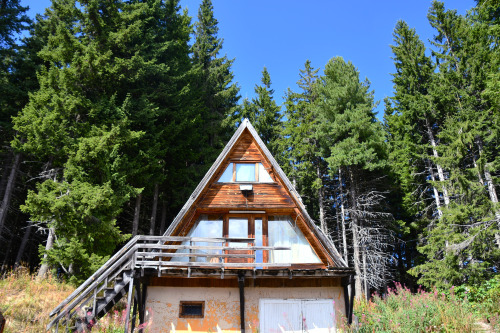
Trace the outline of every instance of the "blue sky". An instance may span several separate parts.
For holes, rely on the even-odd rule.
[[[235,60],[232,69],[242,97],[251,99],[254,95],[254,86],[260,83],[262,69],[265,65],[270,73],[276,101],[281,105],[286,88],[297,89],[296,82],[299,78],[299,70],[303,68],[305,61],[309,59],[314,67],[323,69],[328,60],[336,56],[340,56],[354,64],[359,70],[362,79],[367,78],[371,81],[371,87],[375,92],[375,99],[381,102],[377,109],[381,119],[383,112],[383,98],[392,94],[392,85],[390,73],[394,72],[391,49],[393,28],[398,20],[405,20],[410,26],[416,29],[422,40],[427,42],[435,33],[429,24],[426,16],[431,0],[355,0],[349,1],[327,0],[213,0],[215,18],[219,21],[219,35],[224,41],[222,53]],[[472,0],[449,0],[445,2],[446,8],[457,10],[462,15],[476,3]],[[50,0],[22,0],[21,4],[30,6],[30,16],[43,12],[50,4]],[[181,0],[181,5],[189,10],[189,14],[195,18],[201,0]]]

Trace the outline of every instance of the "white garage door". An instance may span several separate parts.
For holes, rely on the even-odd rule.
[[[265,333],[301,333],[305,332],[316,333],[326,333],[335,332],[335,314],[333,304],[333,300],[329,299],[312,300],[304,299],[290,299],[286,300],[274,299],[260,299],[259,310],[260,332]]]

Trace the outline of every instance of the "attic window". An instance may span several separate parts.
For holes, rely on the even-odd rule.
[[[182,318],[203,318],[204,316],[204,308],[205,302],[203,301],[181,301],[180,304],[179,313],[179,317]]]
[[[269,183],[274,182],[265,168],[262,163],[229,163],[229,164],[217,182],[248,182]]]

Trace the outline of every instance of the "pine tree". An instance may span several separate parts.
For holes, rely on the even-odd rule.
[[[78,279],[85,278],[111,254],[115,246],[126,238],[117,227],[116,220],[127,201],[141,191],[132,181],[145,169],[143,160],[151,160],[148,154],[142,154],[139,139],[144,136],[143,126],[154,116],[155,107],[150,103],[145,95],[137,96],[134,88],[144,83],[144,77],[153,69],[140,52],[146,53],[143,45],[137,43],[142,33],[140,26],[145,22],[133,19],[148,11],[148,4],[105,3],[98,1],[90,1],[78,7],[71,2],[54,2],[43,25],[52,33],[39,55],[49,64],[39,72],[40,89],[31,96],[28,104],[14,121],[18,134],[14,142],[14,147],[46,164],[46,170],[41,176],[47,179],[39,184],[36,191],[30,191],[23,209],[34,220],[46,224],[50,231],[47,243],[54,246],[46,248],[43,272],[49,263],[52,267],[60,267]]]
[[[320,155],[320,149],[318,141],[314,138],[315,128],[319,126],[315,106],[317,100],[316,83],[319,69],[314,69],[308,59],[305,64],[304,69],[300,70],[300,79],[297,83],[301,91],[296,93],[288,90],[285,103],[285,109],[284,113],[287,120],[284,124],[280,149],[284,154],[289,163],[284,165],[284,169],[294,182],[308,209],[319,222],[320,228],[327,234],[327,211],[329,206],[327,202],[328,195],[324,192],[328,189],[327,185],[330,181],[325,161]]]
[[[437,154],[435,137],[442,129],[442,118],[434,106],[430,92],[435,78],[435,66],[430,57],[426,56],[424,44],[419,38],[414,29],[410,28],[404,21],[399,21],[396,25],[394,33],[394,44],[391,48],[393,52],[396,71],[393,75],[394,91],[394,96],[386,100],[385,121],[385,127],[388,134],[389,152],[389,161],[403,195],[401,202],[400,223],[400,235],[402,239],[414,240],[431,223],[442,216],[443,196],[443,186],[439,182],[439,171],[443,168],[435,158]],[[419,257],[416,251],[414,241],[401,248],[404,253],[398,253],[399,260],[407,262],[406,267],[412,267]]]
[[[198,11],[198,21],[195,25],[193,52],[193,60],[197,75],[195,86],[199,93],[201,113],[200,124],[200,130],[203,136],[202,142],[208,142],[207,152],[202,154],[200,160],[209,165],[209,161],[213,161],[229,137],[231,131],[226,120],[235,110],[239,98],[238,94],[239,89],[233,81],[234,77],[231,68],[233,61],[224,56],[220,56],[223,40],[218,37],[218,20],[214,17],[212,0],[203,0]]]
[[[478,283],[490,275],[491,267],[498,267],[500,239],[497,222],[500,217],[496,208],[498,200],[492,174],[497,173],[494,161],[497,157],[497,121],[488,98],[483,98],[486,88],[489,74],[497,72],[495,52],[492,48],[490,30],[486,24],[470,13],[467,17],[456,15],[456,11],[445,10],[443,3],[434,2],[428,16],[430,22],[437,32],[433,43],[437,50],[434,54],[439,65],[437,76],[431,90],[434,105],[446,118],[442,125],[442,129],[438,136],[440,142],[438,162],[446,169],[447,175],[444,185],[449,191],[450,200],[438,222],[431,227],[426,237],[426,242],[418,249],[428,257],[427,261],[413,269],[413,274],[420,274],[420,281],[427,285],[449,286],[453,284]]]
[[[347,63],[339,56],[329,61],[319,82],[317,112],[320,125],[315,134],[322,150],[322,155],[328,164],[330,176],[337,179],[339,171],[345,175],[342,182],[346,186],[349,205],[346,210],[351,228],[353,249],[353,262],[357,277],[355,284],[357,297],[370,294],[370,287],[381,287],[389,276],[389,268],[390,252],[388,247],[391,241],[388,226],[390,215],[382,210],[381,205],[384,199],[383,188],[379,179],[385,172],[386,163],[385,138],[381,125],[375,120],[373,93],[367,80],[360,82],[359,73],[352,63]]]
[[[23,224],[17,222],[19,216],[14,216],[13,203],[14,192],[19,191],[22,186],[18,186],[22,157],[20,153],[10,149],[9,144],[14,134],[12,128],[12,116],[18,113],[27,102],[28,94],[36,85],[34,75],[34,61],[36,51],[31,48],[27,39],[21,40],[20,36],[22,32],[30,28],[32,21],[26,16],[27,7],[21,6],[19,0],[5,0],[0,3],[0,171],[1,175],[0,186],[0,244],[0,258],[7,260],[8,251],[3,245],[10,244]],[[11,218],[6,218],[10,214]]]
[[[276,103],[273,96],[274,91],[271,87],[272,82],[268,71],[265,66],[262,72],[261,85],[256,85],[254,90],[257,96],[250,101],[244,99],[242,108],[235,115],[239,121],[245,118],[249,119],[270,151],[280,164],[283,164],[282,160],[283,158],[279,148],[280,134],[282,130],[282,119],[281,108]]]

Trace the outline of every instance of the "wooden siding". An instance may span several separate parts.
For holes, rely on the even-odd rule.
[[[253,192],[246,196],[239,190],[239,184],[228,184],[214,183],[209,186],[206,193],[200,202],[199,207],[204,208],[220,208],[224,207],[257,209],[270,208],[293,208],[294,204],[292,199],[286,192],[281,184],[263,184],[253,183]]]

